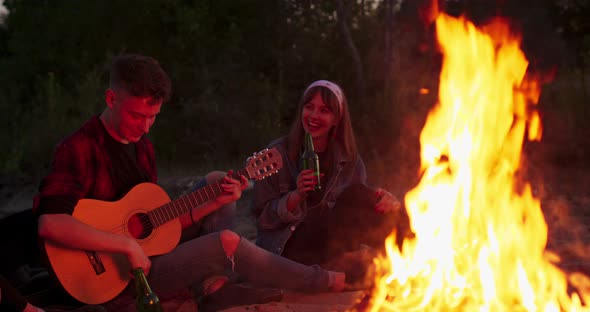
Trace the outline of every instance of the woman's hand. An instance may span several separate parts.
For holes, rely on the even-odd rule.
[[[290,192],[288,196],[289,196],[287,203],[287,210],[292,211],[306,198],[308,192],[312,190],[317,183],[317,179],[315,175],[313,169],[305,169],[300,172],[297,178],[296,185],[296,189]]]
[[[377,188],[376,194],[380,199],[375,206],[375,210],[379,213],[388,213],[394,211],[399,211],[401,207],[401,203],[389,192],[381,188]]]
[[[221,205],[225,205],[238,200],[241,196],[243,191],[248,185],[248,179],[244,176],[240,175],[240,181],[239,181],[230,177],[234,172],[230,170],[224,178],[224,183],[221,184],[221,188],[225,191],[214,199]]]
[[[314,173],[314,169],[307,169],[300,171],[299,176],[298,174],[296,185],[297,183],[297,188],[295,191],[299,198],[304,199],[307,193],[313,189],[317,183],[317,178]]]

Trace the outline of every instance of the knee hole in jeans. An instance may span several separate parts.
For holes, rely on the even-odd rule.
[[[228,230],[222,230],[219,235],[221,243],[222,246],[226,255],[226,256],[231,257],[235,252],[240,241],[240,236],[232,231]]]
[[[208,295],[215,292],[221,288],[227,281],[229,277],[223,276],[214,276],[207,278],[203,283],[203,291],[204,295]]]

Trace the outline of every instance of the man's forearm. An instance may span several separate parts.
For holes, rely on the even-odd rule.
[[[197,222],[214,211],[218,209],[223,205],[214,200],[212,200],[198,207],[194,208],[192,208],[192,210],[189,214],[190,217],[192,217],[192,224],[196,223]]]
[[[50,240],[71,248],[122,253],[126,253],[129,249],[129,242],[131,239],[122,235],[107,232],[96,229],[75,219],[75,218],[67,214],[47,214],[41,216],[39,220],[39,236],[43,239]]]

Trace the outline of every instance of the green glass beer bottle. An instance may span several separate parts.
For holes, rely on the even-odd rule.
[[[145,276],[142,268],[134,268],[133,273],[135,278],[136,290],[137,294],[136,303],[136,307],[138,312],[163,312],[163,309],[159,299],[155,293],[151,289],[149,285]]]
[[[314,190],[321,190],[320,176],[319,155],[315,152],[312,137],[310,133],[306,132],[305,134],[304,151],[301,157],[302,165],[302,169],[313,169],[315,175],[317,179],[317,183],[314,188]]]

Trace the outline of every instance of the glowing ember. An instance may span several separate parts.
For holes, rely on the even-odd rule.
[[[539,93],[538,84],[525,78],[528,62],[519,48],[519,41],[501,20],[480,29],[464,19],[440,14],[436,20],[438,38],[444,57],[440,81],[438,105],[429,115],[421,136],[422,179],[418,186],[406,195],[405,201],[416,238],[405,242],[401,254],[394,244],[394,234],[387,239],[387,258],[375,260],[377,266],[384,274],[376,279],[377,286],[371,301],[372,311],[590,311],[580,303],[578,295],[567,295],[567,275],[549,261],[550,255],[546,254],[547,227],[538,200],[534,198],[529,183],[520,183],[516,177],[524,138],[541,139],[540,120],[534,109]],[[580,291],[585,300],[590,299],[588,292]]]

